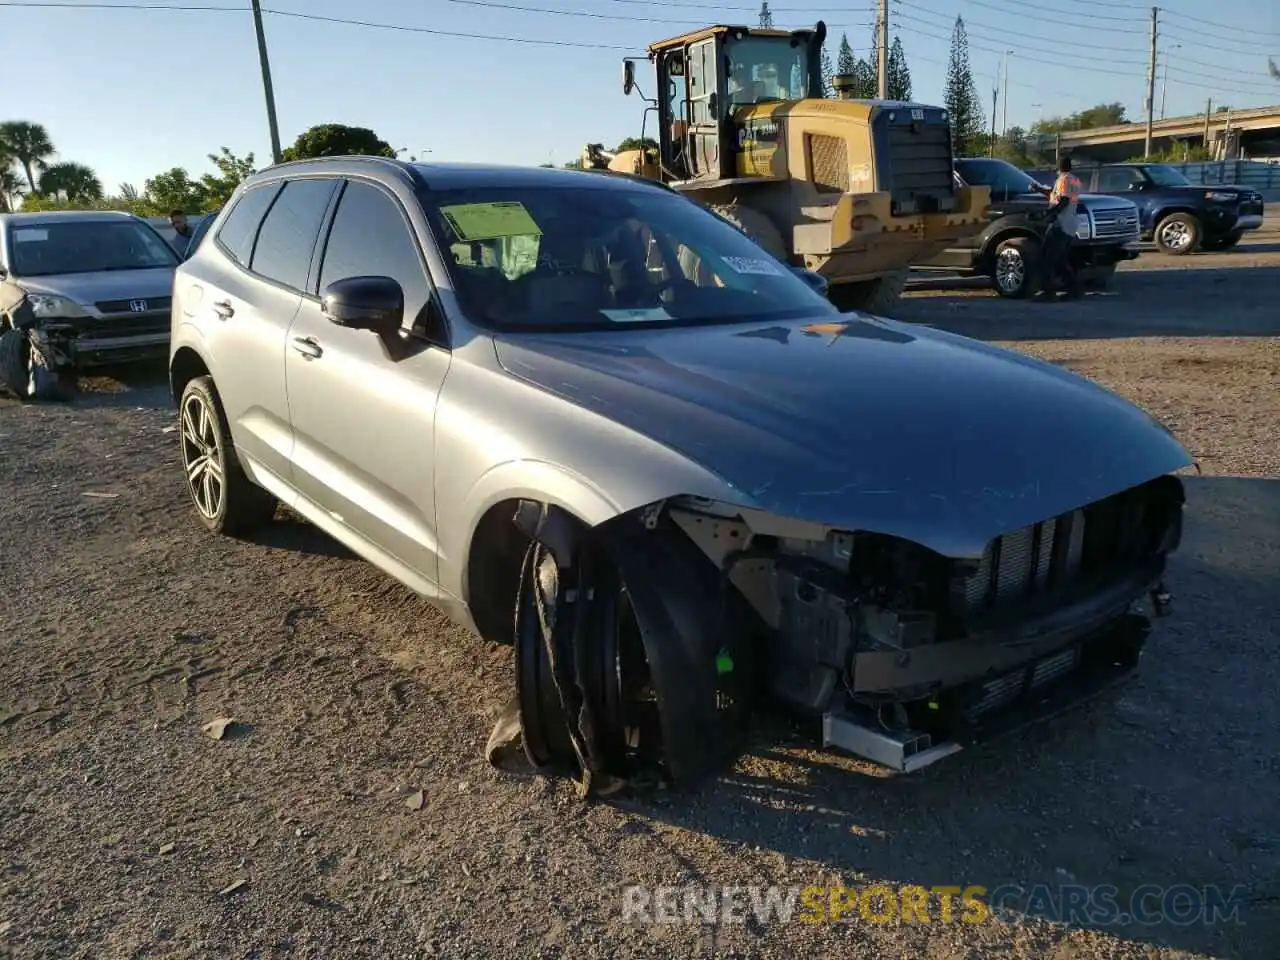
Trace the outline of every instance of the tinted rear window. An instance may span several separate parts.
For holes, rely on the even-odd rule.
[[[252,257],[251,268],[255,273],[300,291],[305,289],[317,237],[337,180],[331,179],[301,179],[288,182],[270,209],[262,223]]]
[[[242,195],[217,233],[217,240],[242,266],[249,267],[252,251],[258,228],[266,211],[279,189],[280,184],[271,184],[249,189]]]

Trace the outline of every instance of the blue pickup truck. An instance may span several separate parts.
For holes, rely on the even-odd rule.
[[[1247,232],[1262,227],[1264,204],[1261,194],[1249,187],[1236,185],[1194,184],[1175,168],[1161,163],[1121,163],[1085,168],[1080,164],[1075,171],[1088,193],[1125,197],[1134,202],[1139,211],[1142,239],[1152,240],[1163,253],[1183,256],[1197,250],[1220,251],[1234,247]],[[1035,170],[1028,172],[1042,183],[1052,183],[1056,174],[1051,170]]]

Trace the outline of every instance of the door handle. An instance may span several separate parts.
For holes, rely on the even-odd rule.
[[[299,337],[293,339],[293,349],[303,355],[307,360],[318,358],[322,355],[323,351],[319,344],[313,339],[309,337]]]
[[[221,319],[225,320],[234,315],[234,309],[229,301],[224,300],[212,303],[212,307],[215,312]]]

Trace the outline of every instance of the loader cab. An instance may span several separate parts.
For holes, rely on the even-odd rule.
[[[822,96],[820,53],[826,30],[820,21],[814,30],[787,31],[719,25],[649,46],[648,52],[656,67],[660,144],[664,181],[671,182],[716,180],[734,177],[740,132],[733,116],[746,107]]]

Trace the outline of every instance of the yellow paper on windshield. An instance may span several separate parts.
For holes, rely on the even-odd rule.
[[[456,233],[460,240],[469,242],[521,236],[541,236],[542,231],[522,204],[515,201],[503,202],[461,204],[442,207],[441,211]]]

